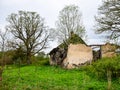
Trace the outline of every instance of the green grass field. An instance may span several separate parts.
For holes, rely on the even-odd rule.
[[[19,69],[18,67],[9,66],[5,71],[4,69],[3,78],[3,84],[1,88],[1,90],[106,90],[107,86],[107,80],[97,80],[94,76],[92,77],[86,74],[86,72],[84,70],[78,69],[69,70],[63,69],[59,67],[51,66],[24,66]],[[113,89],[111,90],[120,90],[120,86],[118,82],[115,79],[112,84]]]

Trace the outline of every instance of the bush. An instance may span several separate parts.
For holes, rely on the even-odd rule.
[[[17,49],[13,52],[15,52],[12,57],[13,61],[17,64],[21,62],[22,64],[26,61],[23,61],[26,59],[26,55],[25,51],[22,47],[21,45],[19,48],[15,48]]]
[[[9,50],[5,52],[4,53],[4,64],[7,65],[13,64],[13,59],[12,61],[13,54],[16,52],[13,50]],[[0,66],[3,62],[2,51],[1,53],[0,51]]]
[[[32,64],[35,65],[49,65],[49,58],[48,57],[44,57],[40,56],[42,57],[36,56],[34,57],[32,57]]]
[[[88,74],[94,77],[95,76],[99,79],[106,79],[108,69],[109,70],[111,71],[112,78],[116,78],[120,77],[120,56],[116,56],[118,57],[106,58],[104,58],[92,63],[92,65],[86,66],[84,68]]]
[[[88,74],[95,77],[96,75],[96,78],[100,79],[99,80],[103,79],[107,79],[108,84],[107,89],[110,90],[112,89],[112,79],[114,78],[115,79],[119,79],[120,75],[120,56],[116,56],[118,57],[106,58],[104,58],[100,60],[98,60],[98,61],[93,63],[93,64],[86,67],[85,68]]]

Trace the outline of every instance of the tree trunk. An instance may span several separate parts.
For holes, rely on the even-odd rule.
[[[27,64],[30,65],[31,63],[31,53],[29,52],[27,52],[26,61],[27,59]]]
[[[0,68],[0,87],[3,87],[2,86],[2,74],[3,70],[4,69]],[[2,88],[0,88],[0,89],[1,89]]]
[[[111,90],[112,80],[112,76],[111,78],[112,73],[110,69],[107,70],[107,74],[108,86],[108,90]]]
[[[0,67],[0,81],[2,81],[2,73],[3,71]]]
[[[0,88],[1,86],[0,90],[2,87],[2,72],[3,74],[4,67],[6,64],[5,58],[4,47],[4,43],[3,45],[2,48],[3,46],[2,51],[2,60],[0,68]]]

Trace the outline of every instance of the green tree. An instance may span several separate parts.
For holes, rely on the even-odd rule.
[[[19,14],[13,13],[12,14],[8,16],[7,20],[9,23],[9,25],[7,27],[8,30],[13,34],[16,39],[18,39],[17,43],[18,42],[20,41],[25,46],[26,54],[26,59],[28,64],[32,63],[31,62],[31,58],[32,56],[45,48],[46,48],[47,42],[49,37],[49,33],[47,27],[45,26],[44,19],[37,14],[36,12],[20,11],[17,13]]]
[[[103,59],[96,61],[98,62],[93,63],[93,65],[94,69],[92,70],[95,70],[96,75],[100,78],[101,77],[102,78],[107,77],[108,85],[108,90],[111,90],[112,86],[112,78],[115,78],[120,75],[117,74],[120,74],[119,72],[120,68],[120,56],[117,57],[107,58],[103,58]]]
[[[14,54],[13,54],[12,58],[14,61],[21,60],[18,62],[25,60],[25,58],[26,54],[24,48],[23,50],[22,46],[19,46],[15,51],[14,49]]]
[[[75,33],[76,34],[80,36],[78,37],[84,37],[85,35],[85,29],[82,23],[81,16],[82,16],[79,10],[79,7],[74,5],[68,5],[70,6],[65,6],[59,13],[59,17],[57,22],[56,23],[56,28],[58,41],[61,43],[63,43],[63,42],[67,44],[68,45],[67,39],[71,37],[71,32]]]
[[[103,1],[102,5],[98,8],[98,15],[94,18],[96,19],[96,23],[95,27],[96,25],[95,29],[97,33],[102,34],[100,33],[104,33],[106,34],[108,38],[113,39],[113,40],[120,37],[120,0],[103,0]]]

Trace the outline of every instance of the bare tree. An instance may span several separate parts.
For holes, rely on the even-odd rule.
[[[0,65],[4,66],[5,64],[5,60],[4,62],[5,58],[5,54],[3,53],[5,53],[5,49],[7,38],[7,30],[5,30],[5,32],[0,31],[0,33],[1,43],[0,41],[1,46],[2,58],[2,63],[1,61],[2,64]]]
[[[85,29],[82,23],[81,16],[82,16],[79,10],[79,7],[74,5],[68,5],[70,6],[66,6],[61,10],[59,14],[59,18],[57,22],[56,23],[57,35],[60,43],[61,42],[65,42],[67,45],[67,40],[70,36],[71,38],[71,32],[72,32],[80,36],[81,37],[83,37],[85,34]]]
[[[2,55],[2,57],[0,69],[0,87],[2,87],[2,74],[4,69],[5,63],[6,65],[5,60],[5,46],[7,39],[7,30],[4,32],[3,33],[0,29],[0,39],[1,39],[0,43]]]
[[[49,33],[47,27],[45,26],[44,19],[39,16],[40,15],[35,12],[29,12],[23,11],[19,11],[18,14],[12,13],[12,14],[8,16],[7,21],[9,22],[9,26],[8,24],[7,28],[14,36],[15,37],[21,42],[24,44],[26,51],[26,59],[28,64],[32,63],[31,62],[31,56],[37,53],[47,47],[46,46],[49,36]]]
[[[103,33],[108,37],[106,38],[113,39],[113,40],[120,37],[120,1],[118,0],[103,0],[103,1],[102,5],[98,8],[98,15],[95,17],[96,21],[95,29],[96,33],[100,34]]]

